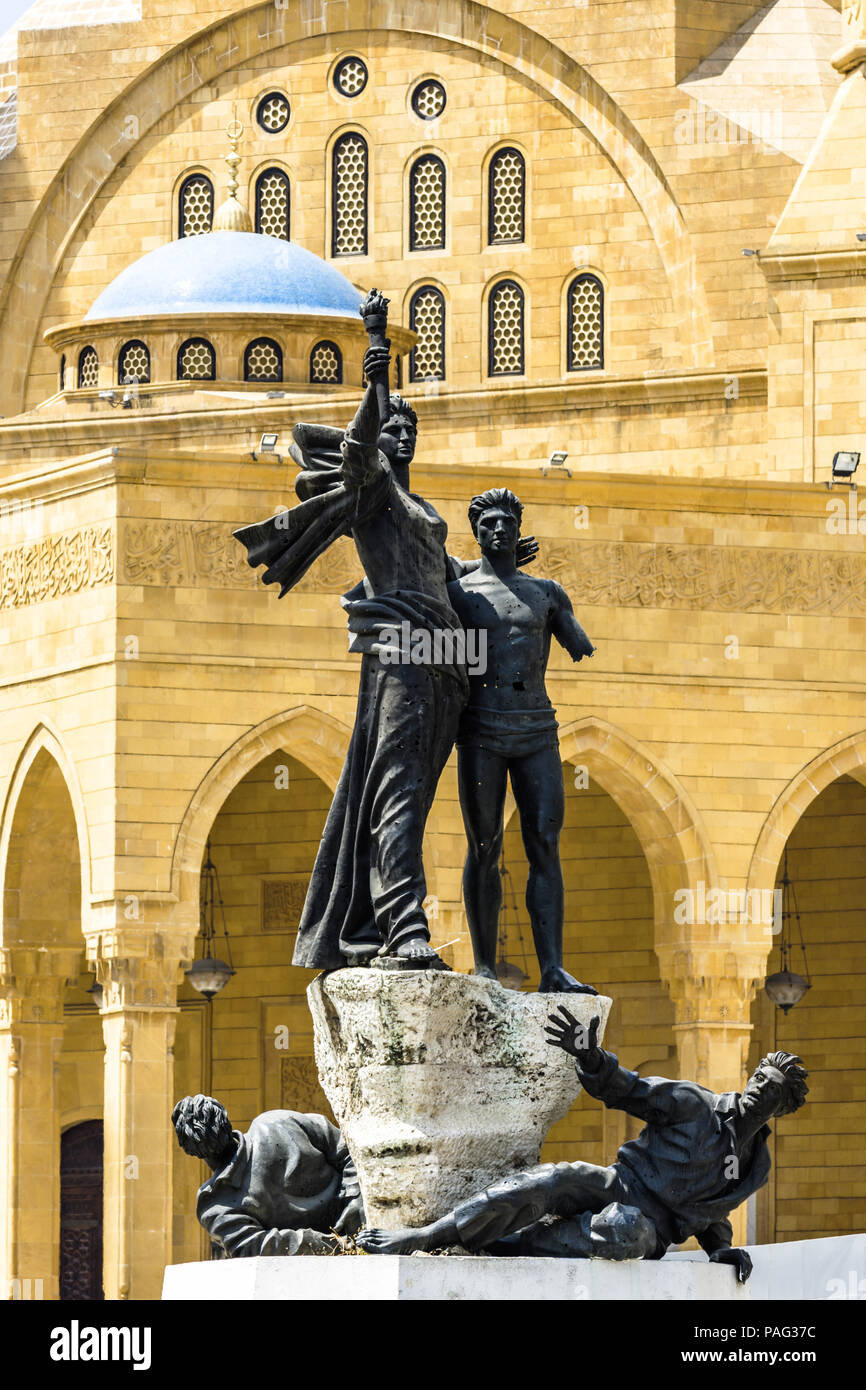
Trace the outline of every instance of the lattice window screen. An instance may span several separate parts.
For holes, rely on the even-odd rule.
[[[248,345],[245,352],[244,369],[245,379],[249,381],[277,382],[282,380],[283,370],[282,351],[277,343],[267,338],[256,339]]]
[[[368,155],[366,141],[359,134],[349,133],[339,139],[334,149],[333,162],[333,255],[367,254],[367,197]]]
[[[568,301],[568,370],[580,370],[604,367],[604,342],[603,319],[604,303],[603,288],[597,277],[586,275],[577,278],[570,286]]]
[[[338,348],[333,342],[323,341],[315,346],[311,354],[310,369],[310,381],[315,384],[340,384],[342,380],[342,358]]]
[[[285,240],[289,240],[290,228],[290,187],[288,177],[280,169],[270,169],[263,172],[257,180],[255,197],[256,217],[256,232]]]
[[[506,374],[521,374],[524,369],[524,294],[518,285],[510,281],[503,281],[491,291],[489,306],[489,369],[491,375]]]
[[[85,347],[79,356],[78,369],[78,388],[89,388],[98,386],[98,356],[94,347]]]
[[[150,383],[150,355],[146,346],[140,342],[133,341],[124,345],[119,355],[118,370],[118,380],[121,385],[135,382],[142,383]]]
[[[412,106],[417,115],[425,120],[433,120],[438,118],[444,110],[446,103],[446,93],[442,84],[434,79],[429,79],[418,84],[412,95]]]
[[[259,101],[256,113],[258,123],[262,129],[269,133],[278,133],[284,129],[288,123],[290,116],[290,106],[286,98],[281,93],[269,93]]]
[[[522,155],[515,149],[503,149],[495,155],[490,166],[490,184],[489,239],[491,243],[524,241],[525,173],[525,165]]]
[[[410,356],[410,379],[414,381],[441,380],[445,378],[445,303],[441,292],[434,287],[423,287],[413,296],[410,308],[410,326],[418,333],[418,341]]]
[[[178,380],[202,380],[213,379],[215,374],[215,355],[212,345],[204,339],[190,339],[182,346],[178,358]]]
[[[412,250],[445,248],[445,212],[446,180],[445,169],[441,160],[435,155],[425,155],[416,161],[411,170],[410,209],[410,245]]]
[[[348,97],[354,97],[360,94],[365,88],[368,78],[368,71],[363,61],[357,57],[348,57],[339,63],[334,72],[334,85],[341,94]]]
[[[180,235],[184,237],[205,234],[211,231],[213,219],[214,203],[214,194],[212,182],[204,175],[191,175],[182,185],[180,196],[180,214],[179,221]]]

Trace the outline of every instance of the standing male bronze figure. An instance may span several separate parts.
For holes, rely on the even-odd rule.
[[[557,582],[520,573],[517,564],[522,504],[513,492],[498,487],[473,498],[468,517],[482,553],[480,566],[449,583],[448,595],[465,628],[486,631],[486,670],[469,673],[469,697],[457,736],[460,801],[468,843],[463,879],[464,897],[475,959],[475,974],[495,980],[498,925],[502,896],[499,862],[502,846],[505,793],[510,774],[529,866],[526,901],[541,972],[539,992],[598,992],[576,980],[562,968],[564,889],[558,844],[564,817],[564,789],[555,713],[544,684],[552,637],[556,639],[575,662],[593,654],[595,648],[575,618],[569,597]]]

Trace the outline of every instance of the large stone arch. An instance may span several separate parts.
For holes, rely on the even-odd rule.
[[[85,926],[90,904],[90,850],[86,812],[75,767],[58,734],[45,723],[40,723],[29,737],[15,765],[7,791],[0,822],[0,944],[7,945],[13,918],[17,919],[10,901],[10,872],[15,874],[18,851],[14,840],[20,838],[22,817],[28,820],[48,780],[55,782],[49,793],[52,799],[67,797],[71,810],[77,847],[81,925]],[[46,863],[45,872],[50,873],[51,865]]]
[[[848,775],[866,785],[866,729],[842,740],[817,756],[790,780],[775,802],[762,827],[750,862],[747,884],[749,890],[772,890],[786,843],[795,825],[809,806],[826,787],[843,775]]]
[[[225,800],[247,773],[269,755],[284,750],[303,763],[333,790],[336,786],[348,747],[351,730],[331,716],[307,706],[299,706],[291,710],[277,714],[249,730],[232,744],[212,766],[192,795],[177,834],[171,868],[172,896],[177,900],[181,913],[197,915],[200,870],[206,842],[211,827]]]
[[[619,805],[635,831],[648,864],[653,893],[656,947],[671,944],[673,929],[674,893],[681,888],[697,892],[699,884],[715,886],[718,880],[714,852],[695,805],[674,774],[626,732],[599,718],[590,715],[560,729],[560,749],[563,761],[587,768],[589,773]]]
[[[74,145],[39,201],[8,272],[0,306],[0,324],[16,324],[16,334],[0,330],[0,382],[7,383],[2,410],[9,415],[23,409],[26,380],[47,297],[70,244],[99,191],[129,153],[171,108],[221,75],[275,49],[294,44],[298,50],[336,36],[407,33],[427,35],[472,50],[534,84],[574,120],[581,122],[619,171],[642,210],[654,238],[669,284],[687,365],[709,367],[713,360],[709,311],[703,286],[698,280],[695,251],[677,201],[652,150],[623,111],[586,69],[559,47],[520,22],[472,0],[416,0],[405,8],[386,0],[347,0],[343,5],[323,5],[314,16],[304,5],[278,8],[270,1],[222,18],[163,54],[117,96]]]

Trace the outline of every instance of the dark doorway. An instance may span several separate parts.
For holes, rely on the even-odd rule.
[[[103,1299],[102,1276],[103,1178],[103,1121],[91,1120],[73,1126],[61,1134],[60,1300],[94,1301]]]

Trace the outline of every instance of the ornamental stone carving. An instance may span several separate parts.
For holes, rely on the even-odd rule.
[[[568,589],[575,603],[585,606],[628,607],[760,613],[866,615],[866,557],[821,550],[635,543],[586,540],[541,544],[538,566]],[[259,580],[250,571],[224,523],[149,521],[126,524],[121,532],[119,569],[124,582],[144,585],[255,588]],[[336,542],[293,589],[298,593],[341,594],[358,582],[362,572],[349,539]]]
[[[806,549],[794,551],[766,547],[698,546],[585,540],[541,546],[539,566],[566,587],[576,604],[605,606],[800,614],[866,614],[866,561],[861,556]]]
[[[115,572],[113,526],[107,524],[83,527],[79,530],[22,544],[0,551],[0,610],[11,609],[60,597],[111,582]]]

